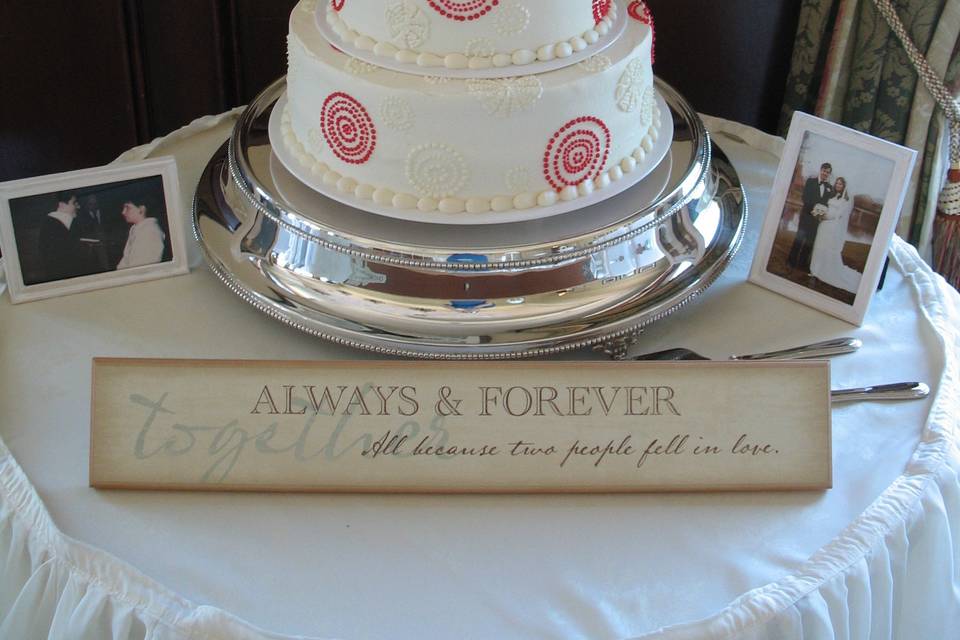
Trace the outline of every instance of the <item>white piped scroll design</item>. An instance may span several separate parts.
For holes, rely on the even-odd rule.
[[[640,58],[630,61],[620,78],[616,90],[616,103],[618,108],[625,112],[632,112],[640,106],[644,90],[648,84],[644,82],[645,71],[648,67]]]
[[[530,11],[524,6],[516,2],[504,2],[501,7],[496,13],[494,19],[494,24],[497,31],[500,35],[505,36],[517,35],[524,32],[530,24]]]
[[[397,131],[408,131],[413,127],[415,118],[414,113],[408,101],[403,98],[395,96],[389,96],[383,100],[381,104],[380,113],[382,120],[386,126]]]
[[[386,10],[386,19],[390,33],[397,45],[408,49],[415,50],[422,46],[429,39],[430,27],[429,17],[418,7],[408,0],[402,0],[388,6]]]
[[[541,81],[535,76],[522,76],[524,77],[493,79],[472,79],[467,81],[468,90],[473,95],[479,98],[484,108],[489,114],[500,117],[508,117],[517,112],[530,109],[542,97],[543,89]]]
[[[607,55],[599,54],[591,57],[579,63],[580,68],[589,73],[598,73],[606,70],[612,66],[612,61]]]
[[[429,143],[415,147],[408,155],[405,168],[408,181],[420,195],[441,198],[453,196],[459,192],[469,179],[469,171],[463,156],[455,149],[442,143]]]

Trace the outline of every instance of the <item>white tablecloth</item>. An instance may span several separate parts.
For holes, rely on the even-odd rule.
[[[957,450],[959,297],[925,266],[910,247],[896,240],[888,280],[859,329],[745,282],[781,143],[756,131],[712,119],[708,123],[742,175],[753,212],[745,247],[723,277],[695,304],[649,329],[639,350],[686,346],[718,357],[852,334],[864,339],[862,352],[834,359],[834,386],[918,379],[930,383],[934,395],[923,403],[842,405],[834,412],[835,488],[826,492],[696,495],[454,497],[442,496],[258,495],[98,492],[87,487],[90,359],[95,356],[333,359],[371,357],[312,339],[259,314],[218,283],[191,248],[193,271],[187,276],[14,306],[0,298],[0,478],[0,638],[275,638],[281,634],[358,639],[389,638],[948,638],[960,634],[960,455]],[[211,152],[227,137],[232,115],[202,120],[179,133],[125,156],[176,154],[187,198]]]

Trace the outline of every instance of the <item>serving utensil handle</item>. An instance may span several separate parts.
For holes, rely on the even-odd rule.
[[[779,360],[796,359],[817,358],[843,354],[857,351],[862,345],[862,341],[855,338],[845,337],[777,351],[755,354],[729,356],[731,360],[747,361],[758,360]]]
[[[838,390],[831,391],[831,402],[838,403],[865,400],[902,400],[919,399],[927,397],[930,391],[928,385],[920,382],[903,382],[890,384]]]

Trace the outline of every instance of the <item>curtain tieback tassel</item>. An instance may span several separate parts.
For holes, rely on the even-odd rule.
[[[947,280],[956,286],[960,281],[960,165],[954,163],[949,170],[946,183],[939,196],[936,217],[934,222],[933,257],[935,267]]]
[[[946,182],[937,200],[937,213],[934,220],[933,259],[934,269],[956,288],[960,288],[960,106],[926,59],[914,44],[890,0],[872,0],[903,46],[920,79],[943,111],[950,127],[950,157],[951,165]]]

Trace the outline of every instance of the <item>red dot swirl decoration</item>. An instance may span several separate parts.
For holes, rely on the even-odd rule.
[[[372,155],[376,146],[377,133],[372,120],[367,111],[360,102],[343,92],[336,92],[329,95],[324,102],[321,113],[321,130],[328,145],[336,156],[345,162],[358,165],[366,163]]]
[[[545,178],[554,189],[559,191],[568,186],[576,186],[587,180],[596,178],[604,170],[609,154],[611,139],[610,131],[603,121],[593,116],[582,116],[568,122],[551,137],[543,157],[543,169]]]
[[[345,4],[346,0],[331,0],[331,6],[334,10],[338,12],[342,10]]]
[[[427,0],[429,6],[446,18],[460,22],[476,20],[484,16],[494,8],[499,5],[500,0]]]
[[[612,0],[593,0],[592,3],[593,15],[595,23],[599,23],[603,18],[607,16],[611,8]]]

